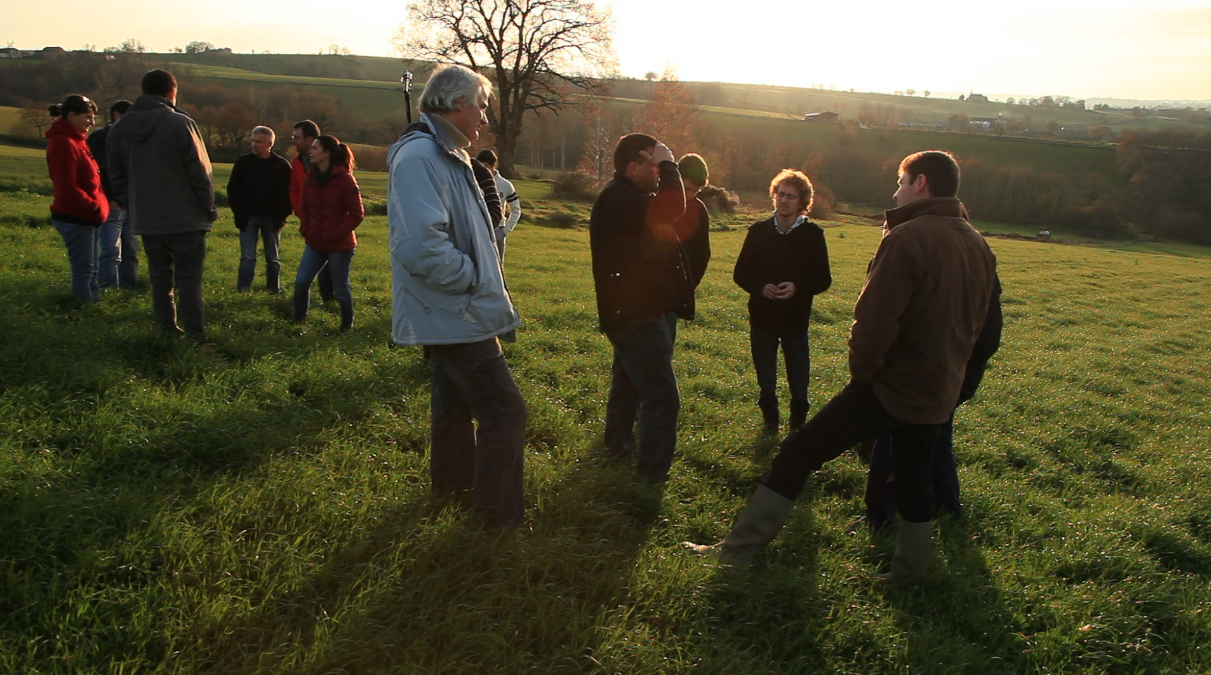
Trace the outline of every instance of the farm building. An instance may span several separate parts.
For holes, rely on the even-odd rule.
[[[837,122],[839,117],[838,113],[830,111],[808,113],[804,115],[803,120],[810,122],[833,124]]]

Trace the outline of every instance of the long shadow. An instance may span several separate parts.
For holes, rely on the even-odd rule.
[[[294,592],[264,599],[253,612],[202,628],[205,661],[217,672],[383,672],[404,667],[408,672],[505,672],[565,670],[593,650],[594,623],[600,615],[629,601],[636,559],[660,521],[663,486],[636,483],[629,468],[589,457],[560,477],[556,487],[543,489],[542,504],[528,509],[529,521],[516,531],[480,532],[473,517],[456,505],[423,497],[397,506],[374,528],[345,543]],[[261,655],[255,664],[247,658],[252,652]]]

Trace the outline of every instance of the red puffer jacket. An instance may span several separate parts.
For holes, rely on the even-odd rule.
[[[61,118],[55,121],[46,133],[48,139],[47,152],[47,163],[53,186],[54,200],[50,207],[52,215],[66,216],[74,220],[99,225],[105,221],[109,213],[109,203],[103,191],[98,166],[87,145],[85,132],[75,129],[67,120]]]
[[[308,175],[304,186],[299,216],[301,221],[300,230],[308,246],[317,251],[328,253],[347,251],[356,248],[357,242],[354,231],[363,220],[364,210],[358,185],[347,166],[332,166],[324,180],[320,183],[318,170],[314,167]]]

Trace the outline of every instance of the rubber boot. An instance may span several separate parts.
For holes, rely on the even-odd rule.
[[[790,407],[790,431],[796,430],[800,427],[807,421],[807,417],[810,406],[810,402],[791,399]]]
[[[892,560],[890,570],[887,574],[877,575],[880,580],[893,583],[906,585],[918,583],[924,576],[929,561],[932,531],[932,521],[913,523],[900,519],[898,526],[897,544]]]
[[[723,540],[713,545],[699,545],[684,541],[686,546],[699,555],[718,555],[719,563],[741,568],[748,567],[761,549],[774,540],[782,529],[795,501],[786,498],[763,485],[759,485],[757,491],[736,523]]]

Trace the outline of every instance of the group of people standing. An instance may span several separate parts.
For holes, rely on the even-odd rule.
[[[156,323],[169,334],[184,334],[204,344],[206,340],[202,287],[207,235],[217,217],[212,167],[198,128],[190,117],[176,107],[177,81],[167,70],[151,70],[141,80],[142,96],[134,102],[120,101],[110,106],[110,124],[86,137],[88,129],[95,123],[96,103],[76,94],[49,109],[56,118],[48,131],[47,161],[55,196],[51,208],[52,221],[65,242],[72,271],[73,296],[82,304],[100,302],[99,290],[109,287],[135,289],[139,235],[143,239]],[[275,132],[266,126],[255,126],[250,135],[251,152],[234,163],[227,194],[240,235],[241,253],[236,289],[250,291],[255,274],[257,243],[262,243],[267,291],[280,294],[280,234],[292,212],[299,217],[305,246],[295,282],[294,319],[299,323],[307,318],[310,286],[318,274],[324,300],[335,299],[340,307],[342,333],[353,326],[354,311],[348,272],[357,243],[354,231],[365,217],[359,189],[353,175],[354,155],[337,137],[321,135],[314,121],[296,123],[292,140],[298,154],[292,164],[273,151]]]
[[[928,151],[908,156],[901,165],[896,209],[888,211],[884,238],[868,269],[850,338],[851,382],[808,421],[808,326],[812,298],[832,284],[823,231],[806,217],[812,202],[811,180],[797,170],[782,171],[770,184],[774,215],[750,227],[733,278],[750,296],[750,342],[761,391],[758,401],[767,429],[776,430],[780,422],[775,383],[777,348],[783,349],[791,392],[790,431],[749,505],[726,537],[715,545],[687,544],[697,553],[716,556],[725,564],[745,566],[779,533],[810,474],[855,444],[881,436],[892,470],[879,491],[890,488],[902,522],[888,580],[913,582],[925,572],[935,508],[932,470],[959,402],[973,391],[971,372],[980,371],[999,338],[1000,320],[995,258],[958,201],[959,166],[948,152]],[[388,213],[393,279],[393,340],[400,345],[424,345],[429,352],[432,381],[431,475],[434,492],[470,502],[489,528],[516,525],[524,518],[523,453],[527,408],[500,348],[520,322],[501,271],[501,254],[493,244],[492,215],[468,149],[484,126],[492,88],[489,80],[462,66],[447,66],[433,73],[420,100],[421,120],[408,128],[389,153]],[[693,154],[676,161],[670,149],[651,136],[632,133],[620,139],[614,151],[615,175],[596,198],[589,224],[599,323],[615,352],[605,423],[606,453],[635,463],[641,480],[666,481],[674,453],[680,400],[672,364],[677,321],[695,316],[695,292],[710,256],[707,211],[696,195],[709,179],[704,160]]]
[[[925,572],[937,495],[959,502],[951,439],[954,409],[972,395],[1000,336],[1000,291],[995,258],[958,201],[959,166],[948,152],[926,151],[905,157],[881,244],[869,266],[849,339],[850,382],[810,420],[807,391],[810,371],[808,328],[813,297],[831,287],[831,274],[824,232],[808,218],[814,195],[810,179],[798,170],[784,169],[769,184],[774,214],[750,227],[735,266],[733,280],[749,294],[750,342],[765,430],[774,433],[782,424],[776,386],[777,350],[782,347],[790,393],[790,432],[748,506],[727,536],[715,545],[686,544],[727,564],[745,566],[777,536],[811,473],[855,444],[879,437],[867,497],[872,530],[888,526],[897,512],[901,522],[889,579],[914,582]],[[392,284],[392,336],[395,344],[424,346],[432,380],[430,473],[434,492],[470,504],[489,528],[515,526],[524,518],[523,458],[528,409],[500,348],[521,323],[502,272],[506,236],[521,215],[514,186],[498,174],[494,153],[468,154],[486,120],[492,83],[471,69],[453,65],[435,70],[420,99],[421,116],[389,150],[388,218]],[[614,349],[605,423],[605,452],[635,465],[640,479],[656,483],[667,480],[674,455],[680,399],[672,363],[678,320],[694,318],[696,290],[710,261],[709,214],[698,194],[709,182],[708,166],[696,153],[679,158],[652,136],[636,133],[621,137],[614,152],[615,175],[596,198],[590,219],[590,241],[599,325]],[[68,246],[77,298],[95,301],[85,258],[97,248],[78,228],[101,226],[114,207],[128,209],[130,225],[144,240],[158,322],[176,332],[173,287],[179,289],[184,332],[202,338],[201,279],[206,233],[216,217],[210,164],[193,120],[175,108],[176,83],[166,71],[152,71],[143,79],[143,94],[109,131],[103,166],[112,192],[103,192],[95,160],[80,147],[96,106],[72,96],[58,109],[48,154],[56,192],[52,215]],[[295,281],[295,320],[305,320],[313,280],[340,303],[343,330],[354,322],[349,272],[363,211],[349,148],[308,121],[294,125],[294,165],[272,152],[273,131],[261,126],[252,131],[252,151],[234,165],[227,193],[241,236],[240,291],[252,287],[258,239],[263,245],[268,291],[279,292],[279,235],[290,212],[299,215],[306,245]]]

